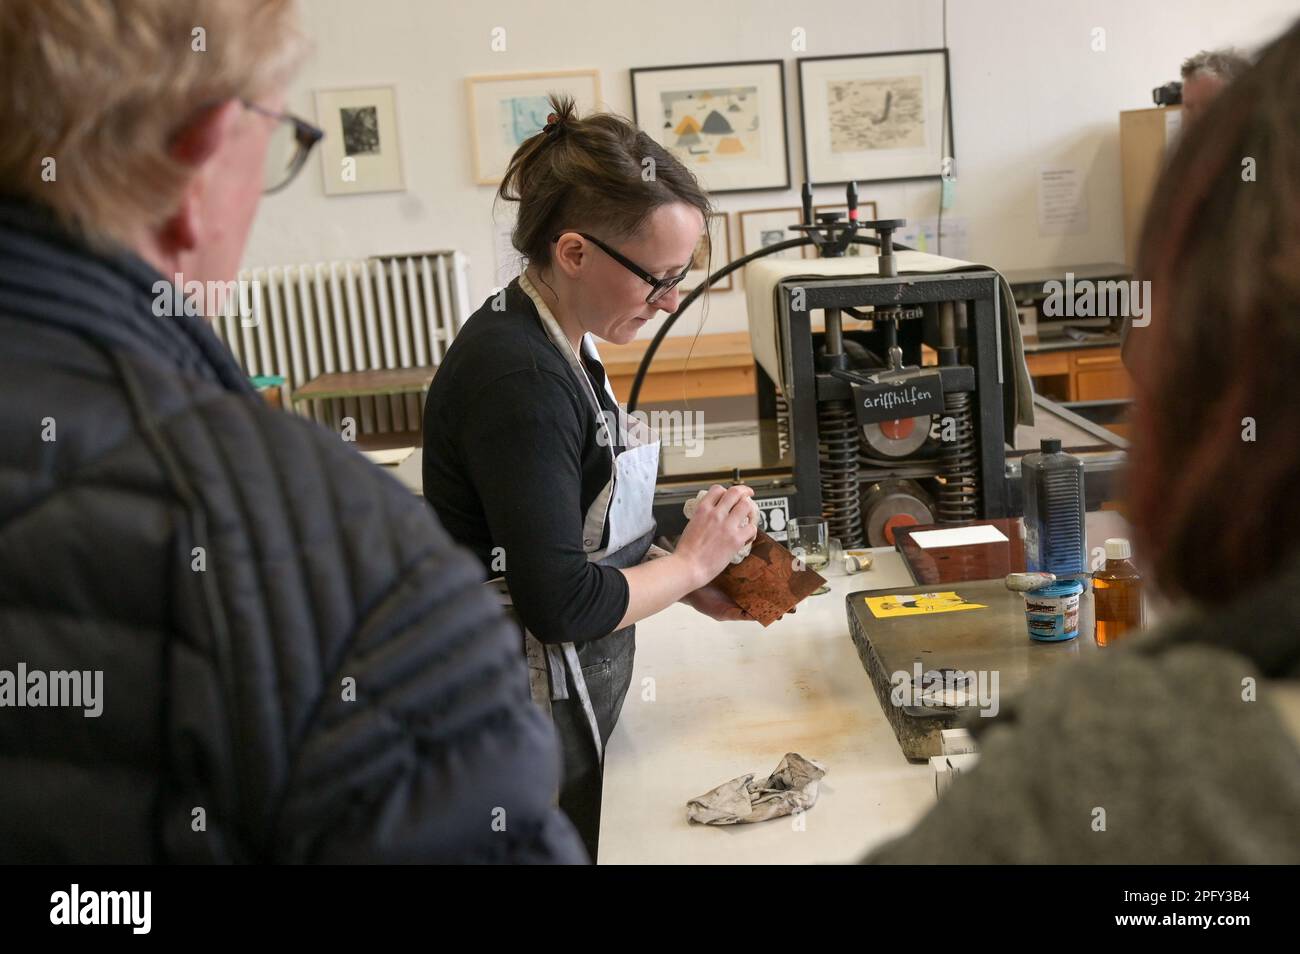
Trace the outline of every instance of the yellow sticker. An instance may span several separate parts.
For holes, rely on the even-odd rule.
[[[953,591],[870,597],[866,597],[865,602],[875,617],[882,618],[925,615],[929,614],[986,608],[984,604],[968,602]]]

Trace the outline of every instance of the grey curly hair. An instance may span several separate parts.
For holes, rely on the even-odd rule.
[[[1230,82],[1246,70],[1251,64],[1249,58],[1242,52],[1233,48],[1225,48],[1216,50],[1204,50],[1190,57],[1183,62],[1181,69],[1181,75],[1184,80],[1197,75],[1209,75],[1217,77],[1226,82]]]

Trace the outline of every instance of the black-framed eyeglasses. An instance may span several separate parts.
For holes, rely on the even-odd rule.
[[[322,130],[292,114],[269,110],[249,100],[241,100],[242,104],[249,110],[276,121],[276,125],[269,142],[264,170],[264,185],[263,194],[273,194],[285,188],[302,168],[314,146],[325,136]]]
[[[587,233],[575,230],[576,234],[591,242],[628,270],[652,286],[651,290],[646,299],[646,303],[654,303],[661,299],[686,278],[692,268],[689,263],[680,274],[666,278],[659,278],[635,263],[596,237]],[[563,233],[559,233],[552,238],[552,242],[558,241]]]

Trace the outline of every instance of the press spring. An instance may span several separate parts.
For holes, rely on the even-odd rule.
[[[958,524],[972,521],[977,518],[980,494],[971,396],[970,392],[949,392],[944,395],[945,412],[940,421],[941,437],[949,436],[943,430],[951,426],[954,439],[942,441],[943,450],[940,459],[940,485],[937,497],[937,517],[940,524]]]

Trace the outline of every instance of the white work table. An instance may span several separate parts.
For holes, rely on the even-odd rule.
[[[913,581],[897,551],[877,548],[873,569],[851,576],[829,576],[831,593],[806,598],[796,611],[764,629],[756,623],[716,622],[679,603],[637,625],[637,654],[632,684],[606,752],[599,863],[813,863],[854,861],[870,848],[906,830],[936,802],[929,764],[907,762],[887,721],[849,635],[844,598],[850,592],[910,585]],[[816,806],[794,822],[790,816],[752,825],[708,826],[687,822],[686,802],[739,775],[767,776],[787,752],[796,752],[827,767]]]
[[[716,622],[679,603],[637,624],[637,653],[632,682],[606,752],[599,854],[599,863],[830,863],[855,861],[875,846],[907,830],[936,803],[933,773],[928,764],[907,761],[883,712],[849,634],[844,600],[848,593],[916,585],[896,549],[877,548],[872,570],[850,576],[827,574],[831,592],[806,598],[796,611],[764,629],[756,623]],[[768,776],[788,751],[820,762],[827,770],[816,805],[796,820],[786,817],[751,825],[709,826],[687,822],[686,802],[740,775]],[[1129,536],[1117,513],[1088,513],[1089,544],[1111,536]],[[422,453],[418,449],[389,472],[419,494]],[[1091,599],[1086,596],[1081,611],[1084,633],[1091,630]],[[1157,607],[1147,606],[1148,625],[1159,615]]]

